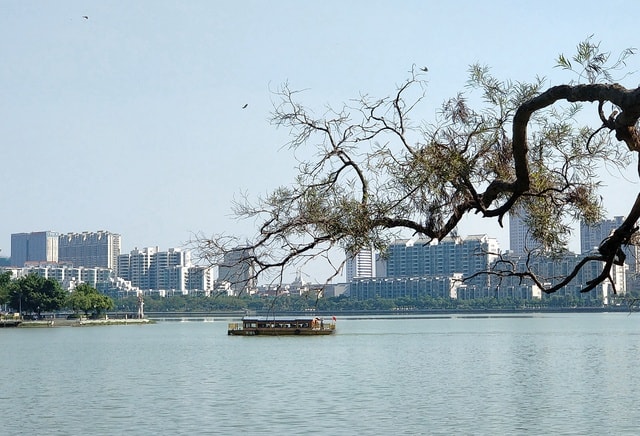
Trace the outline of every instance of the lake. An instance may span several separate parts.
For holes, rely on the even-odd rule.
[[[640,313],[595,313],[481,317],[457,315],[447,317],[338,319],[336,335],[313,337],[227,337],[227,319],[216,319],[212,322],[161,322],[151,325],[131,326],[0,329],[1,358],[0,363],[0,427],[4,434],[176,435],[181,434],[242,435],[316,433],[337,435],[420,434],[447,435],[543,434],[566,435],[603,434],[638,434],[640,421],[640,379],[637,368],[640,357]]]

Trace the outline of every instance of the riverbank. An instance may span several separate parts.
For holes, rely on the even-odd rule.
[[[67,327],[81,327],[100,326],[123,325],[141,325],[154,323],[154,321],[146,318],[142,319],[98,319],[94,320],[82,319],[57,319],[38,320],[32,321],[23,321],[14,327],[21,328],[44,328]]]
[[[152,324],[157,322],[182,321],[197,321],[210,322],[224,320],[238,320],[247,315],[254,316],[309,316],[330,317],[334,316],[344,319],[355,318],[359,319],[368,318],[402,318],[445,317],[456,316],[460,317],[527,316],[538,314],[569,313],[639,312],[640,308],[625,306],[608,306],[606,307],[568,308],[491,309],[480,309],[458,310],[442,309],[410,310],[340,310],[330,311],[266,311],[217,311],[205,312],[201,311],[147,312],[144,319],[125,317],[120,313],[109,314],[109,319],[67,319],[65,314],[57,314],[55,318],[50,317],[40,320],[25,320],[5,319],[5,324],[0,327],[22,328],[43,327],[75,327],[117,325],[137,325]]]

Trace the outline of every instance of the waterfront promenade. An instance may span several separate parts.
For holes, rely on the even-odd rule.
[[[71,327],[97,326],[116,325],[138,325],[151,323],[155,322],[147,318],[139,319],[83,319],[49,318],[51,319],[37,320],[0,320],[0,327],[35,328]]]

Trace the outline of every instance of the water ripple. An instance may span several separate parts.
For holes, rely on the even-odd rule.
[[[640,353],[638,317],[615,314],[584,314],[518,318],[341,320],[337,336],[308,338],[292,337],[268,338],[227,337],[225,323],[162,323],[142,327],[132,326],[100,328],[4,329],[0,336],[5,352],[0,364],[3,383],[0,395],[5,434],[177,434],[295,434],[318,432],[337,435],[418,434],[635,434],[640,412],[635,407],[640,389],[634,370]]]

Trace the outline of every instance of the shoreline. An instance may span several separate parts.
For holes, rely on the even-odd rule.
[[[13,327],[18,328],[46,328],[69,327],[82,327],[101,326],[124,325],[143,325],[156,323],[154,321],[148,318],[138,319],[109,319],[87,320],[74,319],[70,320],[66,319],[57,319],[37,320],[32,320],[22,321]]]
[[[104,319],[82,319],[50,318],[39,320],[30,320],[8,319],[0,320],[0,327],[7,328],[41,328],[109,326],[116,325],[145,325],[160,322],[192,321],[197,320],[204,322],[209,322],[234,319],[241,319],[245,316],[310,316],[329,317],[334,316],[344,319],[356,319],[373,318],[377,319],[412,318],[487,317],[517,317],[553,314],[592,313],[629,313],[640,312],[639,308],[621,306],[594,308],[569,308],[493,309],[454,310],[444,309],[404,310],[372,310],[318,311],[253,311],[241,312],[237,311],[187,312],[149,312],[145,314],[145,318],[121,318],[114,314],[112,318]]]

